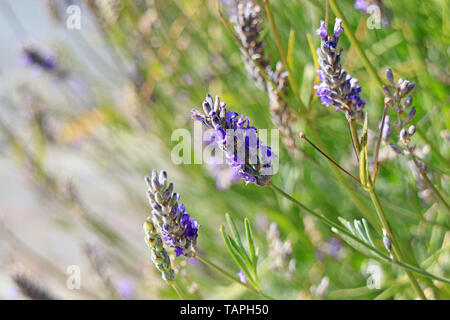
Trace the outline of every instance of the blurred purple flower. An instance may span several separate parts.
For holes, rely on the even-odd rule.
[[[132,279],[128,278],[124,278],[120,280],[119,280],[116,285],[116,290],[118,291],[122,298],[127,299],[128,299],[132,298],[135,294],[136,287],[135,283]]]
[[[243,283],[247,283],[247,279],[245,274],[241,269],[240,271],[237,275],[239,276],[241,282]]]

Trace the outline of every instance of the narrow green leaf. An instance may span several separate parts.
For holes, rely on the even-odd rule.
[[[369,187],[369,177],[370,179],[368,164],[368,152],[367,147],[368,125],[368,117],[366,112],[365,117],[365,119],[360,144],[361,149],[360,154],[360,162],[359,166],[360,172],[360,180],[363,187],[363,188],[368,189]]]
[[[253,270],[253,265],[247,253],[244,248],[239,246],[233,238],[229,237],[230,242],[232,246],[235,250],[236,252],[248,267],[252,270]]]
[[[230,238],[226,232],[223,226],[221,226],[220,230],[228,250],[238,267],[243,271],[246,276],[248,282],[252,284],[255,288],[259,288],[259,287],[255,282],[251,274],[248,270],[246,265],[233,246]]]
[[[231,217],[227,212],[225,216],[225,217],[228,224],[230,228],[231,232],[233,236],[236,240],[240,247],[243,247],[240,237],[239,233],[235,224]]]
[[[253,236],[250,224],[248,219],[246,218],[245,217],[244,222],[246,235],[248,246],[249,251],[250,255],[250,259],[252,263],[253,269],[256,275],[256,255],[255,251],[254,242]]]
[[[293,54],[295,38],[295,33],[294,29],[291,29],[289,35],[288,46],[287,57],[286,57],[288,65],[289,65],[289,70],[293,70]]]

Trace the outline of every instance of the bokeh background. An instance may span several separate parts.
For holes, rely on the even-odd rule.
[[[173,299],[177,296],[164,282],[151,262],[143,239],[142,224],[149,211],[144,178],[153,169],[166,170],[188,211],[201,225],[198,241],[199,252],[235,275],[239,272],[228,253],[219,231],[227,212],[242,226],[243,217],[250,218],[261,255],[260,270],[261,288],[272,296],[283,299],[412,299],[415,295],[401,270],[368,258],[350,247],[317,220],[304,214],[270,189],[228,180],[226,170],[199,165],[173,165],[170,152],[177,141],[170,140],[174,129],[185,128],[193,132],[190,109],[199,108],[207,92],[220,96],[232,110],[247,115],[258,128],[273,128],[266,95],[247,76],[239,47],[223,26],[216,10],[215,1],[201,0],[160,1],[156,0],[68,1],[5,0],[0,2],[0,122],[0,297],[6,299],[31,298],[20,290],[20,283],[39,287],[53,297],[64,299]],[[415,139],[425,158],[434,181],[446,198],[449,190],[449,104],[450,4],[444,0],[383,1],[389,23],[370,30],[366,23],[369,16],[354,8],[354,0],[342,0],[339,4],[371,62],[383,79],[386,68],[392,68],[396,76],[415,81],[414,104],[417,108]],[[376,186],[392,224],[401,241],[414,253],[408,259],[434,273],[449,277],[449,215],[430,193],[422,193],[406,159],[394,156],[382,146],[383,161]],[[287,48],[289,35],[293,35],[292,66],[302,101],[311,105],[311,121],[332,156],[351,172],[358,174],[345,117],[311,97],[316,74],[313,57],[307,39],[309,32],[316,48],[321,42],[314,32],[325,15],[325,0],[273,1],[272,6],[281,38]],[[279,147],[280,170],[273,178],[279,186],[317,211],[336,221],[338,215],[350,220],[365,216],[348,193],[353,192],[367,210],[374,211],[368,195],[350,181],[344,184],[335,177],[328,163],[312,148],[298,138],[295,153]],[[174,258],[178,285],[193,299],[247,299],[258,297],[237,284],[231,283],[195,259]],[[371,128],[368,138],[374,140],[383,109],[383,92],[364,67],[345,35],[341,39],[344,68],[360,81]],[[23,60],[25,48],[32,48],[58,66],[51,71],[39,69]],[[263,13],[267,55],[274,65],[280,58],[268,21]],[[428,298],[449,299],[450,286],[437,282],[432,285],[422,282]],[[81,30],[71,30],[66,27],[69,5],[77,5],[81,10]],[[81,273],[81,289],[67,289],[68,266],[79,266]],[[231,17],[236,11],[236,1],[221,1],[223,14]],[[301,118],[295,124],[294,131],[306,130],[305,120]],[[375,289],[369,284],[375,272],[381,281]],[[295,99],[289,94],[290,107],[297,108]]]

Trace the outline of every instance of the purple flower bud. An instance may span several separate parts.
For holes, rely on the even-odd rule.
[[[403,150],[397,146],[393,144],[390,144],[391,149],[397,153],[398,154],[403,154]]]
[[[391,85],[395,84],[394,83],[394,78],[392,70],[389,67],[386,72],[386,78]]]
[[[334,31],[334,35],[335,37],[339,37],[340,35],[344,30],[342,26],[342,24],[343,20],[337,17],[335,19]]]
[[[413,119],[416,114],[416,108],[414,107],[412,107],[407,116],[406,121],[408,123]]]
[[[323,40],[326,40],[328,36],[327,34],[327,30],[325,26],[325,24],[323,20],[321,20],[320,23],[320,27],[316,30],[316,34],[320,36]]]

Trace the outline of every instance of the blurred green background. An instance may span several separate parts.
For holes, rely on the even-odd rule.
[[[234,274],[240,272],[227,251],[219,231],[227,212],[242,226],[243,217],[250,218],[261,254],[260,279],[262,290],[279,299],[413,299],[415,295],[401,269],[376,262],[348,246],[317,220],[303,213],[269,189],[239,182],[224,190],[218,190],[212,173],[203,165],[174,165],[169,154],[178,141],[170,141],[173,130],[183,128],[193,131],[190,109],[199,108],[206,94],[219,95],[231,110],[247,115],[257,128],[273,128],[268,107],[268,97],[248,78],[238,45],[221,24],[214,1],[200,0],[20,1],[2,1],[0,28],[1,115],[0,194],[0,297],[8,299],[24,298],[11,278],[21,273],[37,282],[58,298],[69,299],[91,298],[176,299],[176,295],[161,279],[149,258],[149,252],[143,240],[142,224],[150,211],[143,177],[153,169],[166,170],[188,212],[201,224],[198,241],[198,252]],[[390,23],[374,30],[367,27],[368,16],[353,7],[353,0],[337,1],[370,60],[383,80],[386,68],[392,68],[395,76],[414,81],[413,104],[418,109],[415,122],[419,132],[414,138],[419,149],[428,145],[427,163],[434,182],[447,199],[449,191],[449,106],[450,3],[444,0],[383,1],[389,13]],[[422,199],[418,197],[418,186],[404,157],[389,158],[387,146],[382,146],[387,159],[382,163],[376,188],[398,238],[414,254],[407,259],[435,274],[449,278],[449,214],[434,198]],[[345,185],[337,179],[326,160],[299,138],[295,144],[316,161],[309,159],[302,153],[292,155],[280,145],[279,155],[280,169],[272,181],[305,204],[335,221],[340,215],[348,220],[363,218],[364,214],[349,193],[350,189],[369,211],[375,212],[368,195],[349,179]],[[325,16],[325,1],[311,0],[270,1],[283,45],[287,49],[289,33],[294,34],[292,67],[302,102],[308,104],[316,75],[314,62],[307,39],[309,32],[317,49],[321,42],[315,31]],[[258,297],[244,288],[225,279],[195,259],[180,258],[174,260],[179,285],[191,299],[249,299]],[[353,174],[359,175],[345,117],[313,99],[310,120],[332,157]],[[341,38],[343,67],[361,84],[371,129],[372,151],[383,109],[384,93],[365,68],[345,34]],[[52,52],[67,74],[63,77],[21,65],[19,60],[25,44],[41,52]],[[272,270],[274,240],[267,237],[270,222],[278,225],[280,242],[290,241],[296,268],[291,275],[286,269]],[[421,281],[427,298],[449,299],[450,285]],[[280,58],[271,28],[263,11],[264,35],[272,67]],[[66,26],[69,5],[77,5],[81,10],[81,30],[69,30]],[[81,290],[69,290],[66,285],[70,265],[80,266]],[[222,12],[228,16],[235,13],[235,1],[222,1]],[[310,134],[304,118],[300,117],[293,130]],[[368,287],[374,269],[381,280],[377,288]],[[289,94],[289,106],[298,110],[295,99]],[[330,24],[335,19],[330,8]]]

